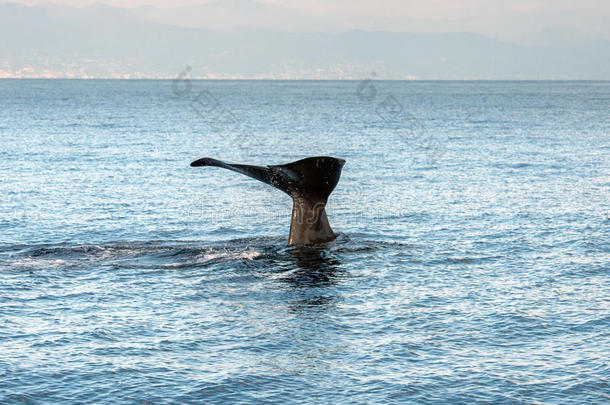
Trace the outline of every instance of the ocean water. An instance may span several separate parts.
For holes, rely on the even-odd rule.
[[[348,81],[190,81],[184,77],[177,81],[0,80],[0,404],[25,404],[370,403],[610,403],[610,82],[464,82]],[[238,163],[279,164],[318,154],[346,158],[341,180],[329,200],[328,217],[339,238],[326,245],[307,248],[286,246],[291,206],[288,196],[259,182],[222,169],[188,167],[191,161],[206,155]]]

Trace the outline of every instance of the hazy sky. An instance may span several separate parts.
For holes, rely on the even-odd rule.
[[[550,12],[585,12],[594,13],[600,9],[610,13],[610,2],[606,0],[461,0],[258,0],[257,2],[283,5],[293,7],[308,13],[317,14],[348,12],[352,13],[366,13],[370,16],[394,15],[398,14],[415,18],[423,18],[444,19],[515,13]],[[133,7],[147,5],[166,8],[170,8],[188,5],[214,2],[218,0],[104,0],[100,1],[76,0],[50,0],[51,3],[63,4],[77,6],[100,2],[122,7]],[[27,4],[39,4],[40,0],[12,0],[12,2]],[[241,0],[228,0],[236,3]]]
[[[550,27],[563,27],[610,39],[610,1],[605,0],[351,0],[220,0],[235,9],[247,9],[246,3],[254,2],[278,5],[295,9],[340,30],[356,29],[429,32],[468,31],[501,37],[517,37]],[[172,8],[188,5],[218,2],[201,0],[103,0],[101,2],[115,6],[132,7],[147,5],[165,8]],[[82,6],[95,2],[86,0],[50,0],[50,2],[76,6]],[[41,1],[27,0],[12,0],[26,4],[36,4]]]
[[[192,76],[213,78],[362,78],[374,71],[383,78],[483,79],[608,79],[610,75],[610,0],[272,0],[47,0],[42,7],[13,14],[14,6],[4,5],[0,15],[0,77],[173,77],[188,66],[193,66]],[[88,6],[94,3],[105,3],[109,6],[138,9],[122,10]],[[39,4],[40,0],[8,0],[29,5]],[[78,6],[84,9],[68,9],[64,6]]]

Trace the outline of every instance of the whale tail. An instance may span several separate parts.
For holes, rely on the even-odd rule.
[[[327,242],[337,238],[331,228],[326,215],[325,208],[328,198],[338,183],[345,160],[336,158],[323,156],[307,158],[283,165],[258,166],[228,163],[212,158],[202,158],[191,163],[192,167],[210,166],[223,168],[237,172],[256,179],[274,187],[291,196],[293,200],[292,217],[288,244],[310,244]]]

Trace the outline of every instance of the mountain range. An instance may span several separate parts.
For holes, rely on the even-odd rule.
[[[166,10],[152,7],[120,8],[98,3],[81,8],[44,3],[30,7],[14,3],[0,3],[0,77],[167,78],[175,77],[187,68],[191,77],[212,78],[302,79],[362,79],[374,71],[379,79],[475,79],[479,80],[522,79],[610,80],[610,41],[581,34],[559,27],[551,27],[523,41],[508,41],[468,32],[427,33],[352,30],[332,31],[325,22],[286,7],[259,3],[253,0],[228,0],[234,6],[228,9],[225,3],[212,3]]]

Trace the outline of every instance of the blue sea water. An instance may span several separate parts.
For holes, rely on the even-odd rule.
[[[28,404],[369,403],[610,403],[610,82],[220,81],[0,80],[0,404]],[[316,248],[286,247],[292,201],[280,191],[223,169],[188,167],[193,159],[209,156],[239,163],[280,164],[315,155],[331,155],[348,160],[326,211],[339,239]]]

